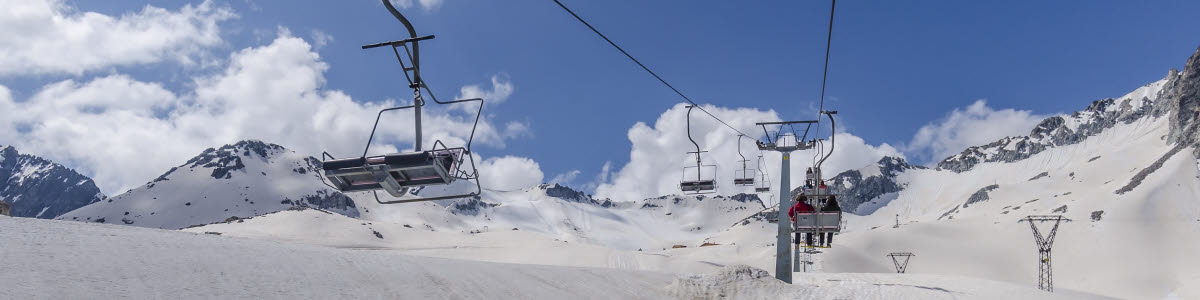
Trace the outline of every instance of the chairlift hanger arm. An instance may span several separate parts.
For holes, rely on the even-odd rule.
[[[745,135],[743,134],[739,134],[738,137],[738,153],[739,155],[742,159],[743,165],[743,169],[745,169],[745,162],[747,161],[746,159],[740,150],[741,140]]]
[[[822,111],[822,113],[827,115],[829,119],[830,123],[831,130],[830,143],[830,148],[828,153],[817,163],[818,169],[832,154],[836,145],[835,136],[836,138],[836,125],[834,119],[832,115],[837,113],[837,111]]]
[[[690,115],[693,108],[695,108],[695,105],[687,105],[688,110],[686,119],[687,125],[687,135],[689,140],[693,143],[696,148],[696,155],[697,167],[701,164],[699,155],[702,151],[699,146],[697,142],[692,138],[690,128]]]

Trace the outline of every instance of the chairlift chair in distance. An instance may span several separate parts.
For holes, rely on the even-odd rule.
[[[744,156],[740,150],[741,138],[745,136],[739,133],[738,138],[738,155],[742,158],[739,162],[742,164],[742,168],[739,170],[735,170],[734,184],[738,186],[753,186],[755,182],[755,170],[747,167],[747,160]]]
[[[699,146],[692,137],[690,133],[690,114],[695,105],[689,105],[687,116],[687,132],[689,140],[696,146],[696,152],[686,152],[689,154],[695,154],[695,166],[688,166],[684,168],[683,177],[680,183],[681,190],[686,194],[705,194],[714,193],[717,186],[715,178],[710,177],[704,178],[702,174],[705,169],[711,170],[710,174],[716,175],[716,165],[706,165],[701,162],[701,153],[708,152],[701,150]],[[690,169],[695,169],[696,175],[695,179],[692,179],[687,176]]]
[[[412,24],[387,0],[382,0],[383,4],[391,14],[405,26],[410,38],[366,45],[362,49],[391,46],[414,95],[413,105],[388,108],[379,111],[362,156],[350,158],[336,159],[327,152],[323,153],[322,169],[331,186],[341,192],[371,191],[379,203],[388,204],[471,197],[481,194],[481,187],[478,180],[479,175],[471,153],[471,144],[475,130],[474,126],[464,147],[448,147],[440,140],[435,141],[430,149],[422,150],[421,108],[426,104],[422,94],[422,88],[436,104],[447,104],[479,101],[474,124],[477,128],[479,116],[483,107],[483,99],[477,98],[439,102],[421,78],[419,41],[434,39],[434,35],[418,36]],[[415,134],[414,151],[374,156],[367,155],[381,116],[384,112],[411,108],[414,112],[414,128]],[[423,187],[437,185],[448,185],[457,180],[475,181],[475,192],[424,197],[417,194]],[[378,195],[380,189],[392,196],[400,199],[381,201]],[[405,55],[399,54],[399,47],[405,49]],[[465,168],[464,162],[469,162],[470,171]],[[405,63],[404,57],[408,58],[411,66]]]
[[[771,190],[770,186],[771,186],[769,178],[765,172],[759,172],[760,177],[755,186],[755,192],[770,192]],[[762,163],[764,159],[762,155],[758,155],[758,170],[764,170]]]

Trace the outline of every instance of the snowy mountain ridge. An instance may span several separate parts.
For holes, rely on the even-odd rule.
[[[0,201],[11,203],[11,215],[17,217],[54,218],[80,207],[106,199],[104,195],[90,178],[60,164],[32,155],[20,153],[12,146],[0,146]]]
[[[961,173],[974,168],[977,164],[989,162],[1013,162],[1028,158],[1049,148],[1079,143],[1119,123],[1130,124],[1144,117],[1160,117],[1168,112],[1170,101],[1167,87],[1175,86],[1181,78],[1181,74],[1173,68],[1168,76],[1158,81],[1146,85],[1120,98],[1111,98],[1094,101],[1084,109],[1065,116],[1055,116],[1044,119],[1027,136],[1007,137],[985,145],[969,147],[962,152],[944,159],[937,164],[936,169]]]
[[[96,222],[118,222],[129,225],[173,229],[265,214],[299,206],[311,206],[355,217],[359,215],[356,205],[346,196],[320,183],[320,161],[312,157],[301,155],[277,145],[254,140],[248,140],[216,148],[209,148],[181,165],[173,168],[144,185],[103,201],[97,202],[62,215],[57,219]]]

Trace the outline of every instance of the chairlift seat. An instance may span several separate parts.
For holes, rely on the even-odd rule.
[[[715,184],[715,180],[697,180],[693,181],[684,181],[680,183],[681,190],[685,192],[694,192],[714,190],[716,185]]]
[[[770,190],[770,188],[768,187],[758,187],[754,189],[756,190],[754,191],[759,192],[769,192]]]
[[[365,191],[383,189],[396,198],[403,196],[409,187],[445,184],[453,183],[455,168],[465,148],[451,148],[446,149],[390,154],[379,156],[341,159],[324,162],[322,168],[326,177],[342,192]]]
[[[733,182],[737,185],[753,185],[755,180],[753,179],[755,178],[735,178]]]
[[[841,212],[809,212],[805,213],[795,213],[795,232],[824,232],[840,232],[841,219],[842,217]]]

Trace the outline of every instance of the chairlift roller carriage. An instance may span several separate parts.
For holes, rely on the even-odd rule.
[[[483,105],[483,99],[477,98],[439,102],[421,78],[419,41],[434,39],[434,35],[418,36],[412,24],[387,0],[382,0],[383,4],[391,14],[405,26],[410,38],[366,45],[361,49],[368,49],[387,46],[391,47],[413,92],[414,98],[412,105],[388,108],[379,111],[362,156],[351,158],[336,159],[328,153],[323,153],[322,168],[330,186],[341,192],[372,192],[377,202],[385,204],[426,201],[480,196],[482,190],[474,160],[471,154],[471,144]],[[421,89],[437,104],[448,104],[479,101],[479,105],[472,130],[465,146],[457,147],[448,147],[440,140],[435,141],[430,149],[422,150],[421,109],[425,104]],[[414,151],[374,156],[367,156],[381,117],[385,111],[412,109],[414,113],[414,128],[415,134]],[[457,180],[473,181],[476,187],[473,192],[424,197],[417,193],[426,186],[447,186]],[[381,201],[378,195],[378,190],[384,190],[396,200]],[[399,52],[399,47],[406,51],[403,57]],[[405,63],[404,57],[408,58],[411,66]],[[465,164],[469,162],[469,171]]]
[[[696,147],[696,152],[687,152],[687,154],[695,154],[695,166],[690,166],[684,167],[683,178],[680,183],[681,190],[686,194],[705,194],[714,193],[717,186],[716,181],[713,177],[703,177],[704,170],[711,170],[710,174],[716,175],[716,165],[706,165],[702,163],[701,154],[708,151],[702,151],[691,135],[690,126],[690,114],[695,105],[689,105],[687,116],[687,132],[688,138]],[[688,176],[688,170],[695,169],[696,177],[693,179]]]

